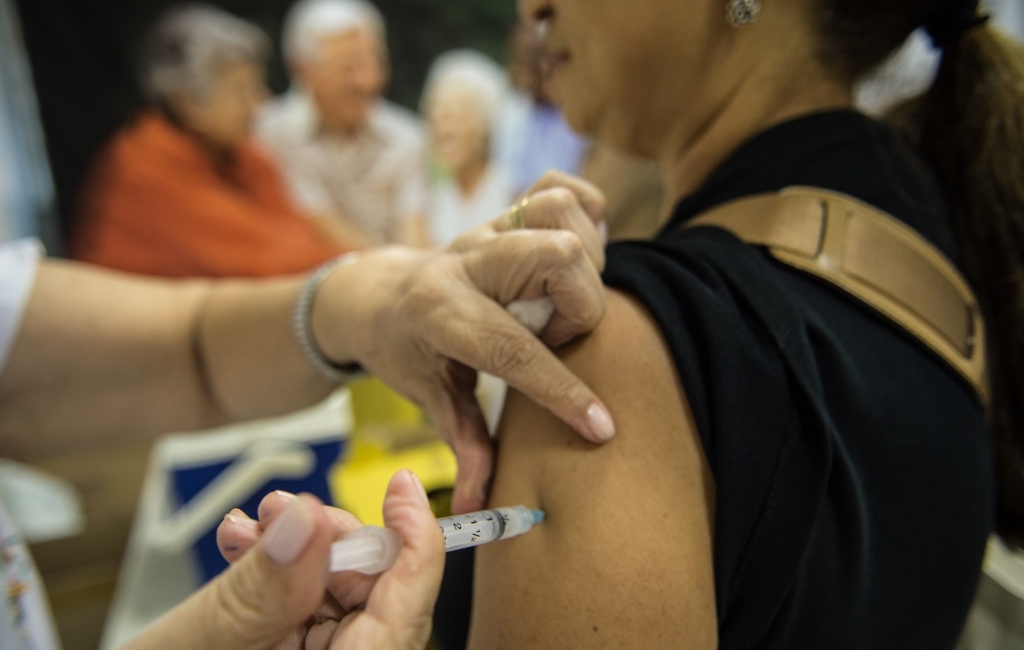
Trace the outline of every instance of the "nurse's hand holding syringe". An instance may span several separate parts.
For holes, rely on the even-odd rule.
[[[232,566],[127,644],[120,650],[241,650],[264,649],[349,650],[372,647],[377,650],[401,650],[425,647],[430,637],[432,613],[443,574],[445,545],[422,485],[409,470],[397,473],[389,484],[383,506],[384,522],[403,542],[392,567],[379,575],[363,575],[355,572],[327,573],[333,542],[362,526],[352,514],[326,506],[312,495],[268,494],[259,507],[259,522],[236,510],[228,515],[217,531],[220,548]]]
[[[322,563],[316,582],[329,594],[308,624],[296,629],[290,640],[305,639],[307,648],[344,650],[338,622],[345,620],[344,628],[349,631],[358,621],[362,627],[382,625],[377,618],[384,617],[393,629],[402,621],[429,621],[444,564],[444,551],[475,546],[524,534],[543,519],[542,512],[521,506],[488,510],[435,520],[419,482],[411,472],[402,471],[391,480],[384,504],[385,528],[363,526],[354,516],[340,509],[316,505],[318,517],[330,520],[330,543],[325,544],[318,532],[303,551],[300,544],[307,539],[310,496],[299,497],[281,492],[268,495],[259,506],[259,521],[252,520],[239,510],[229,514],[218,530],[218,542],[224,556],[233,563],[247,564],[251,575],[253,559],[269,553],[274,564],[287,564],[314,552],[333,572],[323,573]],[[266,583],[258,606],[266,610],[261,625],[281,617],[280,604],[286,602],[291,606],[310,595],[308,589],[286,598],[275,592],[279,580],[263,578]],[[263,562],[264,570],[274,570],[271,563]],[[234,566],[225,576],[242,568]],[[371,647],[391,648],[387,644]],[[368,603],[377,603],[376,610]]]
[[[425,646],[430,637],[430,622],[444,567],[444,542],[420,481],[407,469],[392,477],[383,505],[384,525],[401,540],[392,567],[376,576],[353,572],[327,573],[334,541],[363,527],[356,517],[340,509],[324,506],[312,496],[278,492],[268,495],[260,504],[258,522],[237,510],[230,512],[218,530],[218,543],[224,556],[234,565],[214,581],[216,588],[206,604],[236,603],[235,634],[222,645],[202,646],[227,650],[306,648],[314,650],[348,650],[355,647],[394,650]],[[204,608],[193,608],[191,620],[179,621],[194,627],[204,626]]]

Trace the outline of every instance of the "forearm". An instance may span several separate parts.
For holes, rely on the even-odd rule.
[[[228,420],[246,420],[291,412],[311,405],[324,398],[337,386],[317,372],[303,354],[293,331],[292,313],[304,279],[282,279],[273,281],[220,283],[213,288],[199,312],[195,337],[199,375],[206,384],[206,391],[222,417]]]
[[[0,456],[30,459],[106,443],[147,438],[170,431],[201,429],[231,421],[281,413],[311,404],[331,390],[306,364],[289,331],[290,308],[300,285],[298,280],[254,284],[222,284],[142,279],[71,263],[46,262],[42,266],[7,366],[0,380]]]
[[[429,249],[434,247],[427,223],[426,219],[421,215],[409,215],[402,219],[398,228],[398,241],[404,245],[422,249]]]
[[[362,230],[345,219],[329,214],[313,214],[308,217],[319,233],[325,238],[346,250],[351,251],[365,250],[373,246],[372,238]]]

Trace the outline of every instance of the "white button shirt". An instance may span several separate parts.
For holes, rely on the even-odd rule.
[[[403,220],[425,215],[426,202],[425,142],[420,122],[412,112],[383,100],[372,110],[367,127],[352,137],[343,137],[324,131],[312,100],[303,91],[293,90],[283,96],[268,102],[257,123],[257,135],[273,154],[282,170],[294,200],[301,208],[310,213],[332,215],[349,220],[371,238],[376,245],[398,243]]]

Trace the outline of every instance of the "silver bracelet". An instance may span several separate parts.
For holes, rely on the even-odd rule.
[[[325,356],[316,343],[313,335],[311,318],[314,300],[319,289],[326,279],[336,270],[342,266],[355,262],[358,258],[358,253],[350,253],[341,256],[325,264],[312,274],[302,287],[292,313],[293,330],[304,355],[311,365],[327,378],[340,384],[347,383],[366,374],[358,363],[343,366],[333,363]]]

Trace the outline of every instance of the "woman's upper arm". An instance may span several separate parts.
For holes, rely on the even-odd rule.
[[[607,316],[596,332],[561,355],[572,371],[594,388],[614,413],[619,435],[601,448],[583,441],[562,423],[518,394],[510,393],[503,420],[492,502],[495,506],[521,504],[542,508],[548,515],[544,523],[523,537],[478,549],[470,648],[481,650],[532,648],[713,648],[717,642],[712,555],[713,483],[690,410],[669,353],[653,321],[636,301],[611,291]]]

